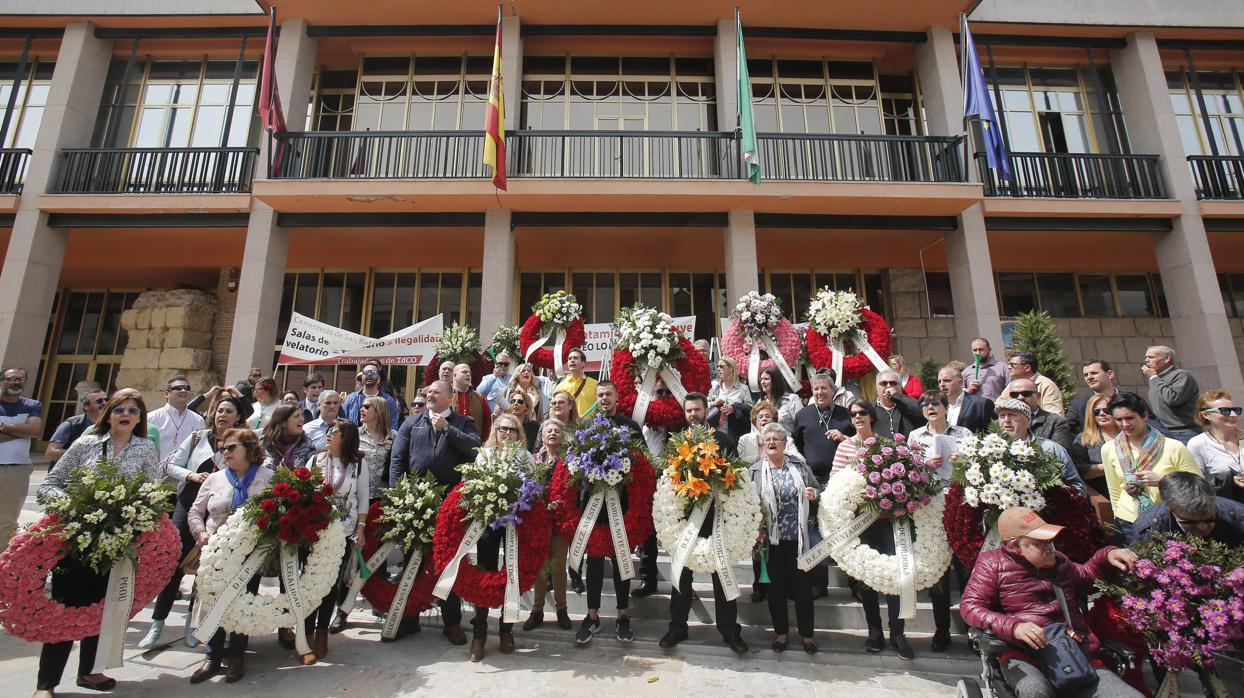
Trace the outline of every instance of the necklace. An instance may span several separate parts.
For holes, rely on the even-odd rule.
[[[1244,460],[1239,446],[1238,433],[1235,441],[1236,445],[1236,450],[1233,454],[1228,446],[1226,441],[1220,439],[1214,434],[1212,430],[1207,430],[1206,433],[1212,441],[1216,443],[1232,458],[1237,472],[1244,471]]]

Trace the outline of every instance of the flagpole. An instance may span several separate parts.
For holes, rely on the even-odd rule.
[[[971,133],[966,112],[968,66],[967,57],[968,35],[966,14],[961,12],[959,16],[960,20],[960,56],[962,99],[962,125],[964,136],[963,152],[965,172],[965,181],[971,182],[971,154],[970,141]]]
[[[736,103],[736,128],[734,130],[734,137],[738,146],[738,166],[740,175],[743,179],[747,179],[747,170],[745,156],[743,149],[742,116],[742,103]],[[736,49],[736,102],[741,98],[737,85],[741,82],[742,70],[741,62],[743,57],[739,47],[739,35],[741,31],[741,18],[739,6],[735,6],[736,33],[735,41]]]

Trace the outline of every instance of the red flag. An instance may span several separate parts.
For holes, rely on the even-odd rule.
[[[275,22],[276,8],[272,7],[265,44],[263,60],[260,77],[260,88],[258,108],[263,128],[270,132],[285,132],[286,130],[274,69],[276,50]]]
[[[493,183],[496,188],[506,191],[506,153],[504,115],[504,90],[502,74],[502,35],[501,8],[499,5],[493,66],[489,89],[489,101],[486,108],[485,129],[485,145],[482,159],[484,164],[493,166]]]

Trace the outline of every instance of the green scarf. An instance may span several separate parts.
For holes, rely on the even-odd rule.
[[[1122,471],[1126,475],[1150,471],[1160,458],[1164,446],[1165,438],[1154,427],[1149,427],[1148,433],[1139,452],[1137,459],[1133,462],[1130,446],[1125,433],[1121,431],[1115,436],[1115,443]],[[1154,500],[1146,494],[1144,486],[1136,484],[1133,480],[1132,488],[1128,488],[1131,495],[1137,500],[1139,512],[1142,513],[1154,504]]]

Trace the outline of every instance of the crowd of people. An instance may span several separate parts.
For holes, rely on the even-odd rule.
[[[806,404],[774,367],[763,372],[753,394],[732,358],[709,361],[715,376],[709,394],[689,393],[683,402],[687,424],[711,426],[720,449],[744,459],[767,515],[759,535],[770,581],[752,585],[751,602],[768,604],[773,630],[772,650],[782,652],[789,642],[789,602],[793,602],[801,649],[815,654],[813,602],[829,587],[827,565],[803,571],[796,562],[816,534],[816,501],[831,476],[851,463],[871,436],[903,436],[925,449],[943,481],[949,480],[956,442],[995,427],[1050,454],[1062,464],[1063,481],[1096,501],[1118,538],[1085,565],[1074,564],[1056,551],[1058,530],[1029,509],[1006,510],[998,524],[1003,546],[982,554],[973,571],[955,565],[932,596],[936,628],[929,649],[943,653],[951,644],[950,579],[958,576],[963,619],[1022,647],[1040,648],[1042,618],[1055,621],[1051,577],[1069,594],[1084,594],[1095,578],[1136,559],[1123,545],[1156,531],[1181,531],[1239,545],[1244,538],[1241,409],[1223,389],[1202,390],[1168,347],[1151,347],[1145,357],[1146,396],[1119,391],[1114,366],[1098,358],[1082,362],[1086,392],[1067,403],[1057,383],[1041,373],[1036,355],[1021,351],[1002,361],[983,337],[971,341],[971,361],[949,363],[936,373],[936,386],[924,386],[897,355],[864,386],[841,384],[830,369],[813,372]],[[602,414],[657,454],[671,431],[640,425],[618,411],[617,385],[585,375],[586,355],[575,348],[558,379],[498,353],[491,373],[474,386],[469,364],[442,363],[436,378],[406,401],[384,383],[379,364],[361,365],[354,390],[343,395],[311,371],[299,391],[278,392],[276,381],[257,368],[235,386],[215,386],[198,396],[185,376],[171,376],[164,385],[162,407],[149,411],[141,393],[125,388],[109,396],[96,385],[79,390],[80,412],[57,427],[46,452],[53,463],[39,493],[59,497],[69,472],[108,456],[128,472],[176,483],[174,522],[180,532],[183,556],[192,554],[248,496],[262,490],[276,468],[318,464],[334,484],[350,535],[362,537],[369,503],[406,473],[430,473],[444,486],[459,483],[458,465],[475,459],[480,449],[521,442],[537,463],[555,463],[579,418]],[[526,632],[543,625],[549,588],[557,624],[585,646],[600,632],[604,558],[588,557],[582,569],[566,568],[567,541],[554,531],[547,571],[538,577]],[[0,547],[12,537],[32,471],[28,444],[43,432],[41,405],[25,396],[26,370],[4,370],[0,409]],[[888,617],[883,626],[878,592],[854,584],[867,616],[867,652],[893,651],[908,661],[916,654],[906,637],[897,597],[886,597]],[[617,641],[633,641],[628,601],[658,591],[656,537],[635,543],[641,559],[635,587],[612,565]],[[221,631],[209,640],[193,684],[225,671],[228,683],[242,678],[247,637]],[[336,609],[347,588],[345,575],[306,621],[311,663],[328,654],[328,637],[349,627],[349,617]],[[53,594],[65,603],[91,603],[103,597],[104,578],[76,569],[72,575],[54,575]],[[664,649],[686,641],[692,573],[688,568],[669,598],[669,628],[659,641]],[[727,647],[746,654],[736,609],[714,573],[715,623]],[[50,696],[60,679],[73,643],[45,644],[40,657],[37,696]],[[150,628],[138,647],[157,646],[183,579],[179,570],[155,601]],[[81,641],[77,685],[105,691],[116,682],[93,671],[96,637]],[[453,594],[439,605],[447,642],[465,646],[461,600]],[[1017,652],[1004,667],[1030,695],[1043,695],[1042,676]],[[476,608],[468,657],[475,662],[485,655],[489,609]],[[586,593],[588,611],[576,631],[567,609],[567,588]],[[863,538],[883,553],[894,553],[890,529],[874,526]],[[1106,677],[1096,695],[1131,695],[1127,686]],[[513,626],[500,624],[500,652],[514,651]],[[419,632],[418,615],[403,621],[398,636]],[[496,540],[480,566],[497,565]],[[281,644],[293,648],[293,632],[280,632]],[[197,644],[188,625],[183,642]],[[696,345],[710,360],[708,343]],[[669,395],[659,381],[656,396]]]

